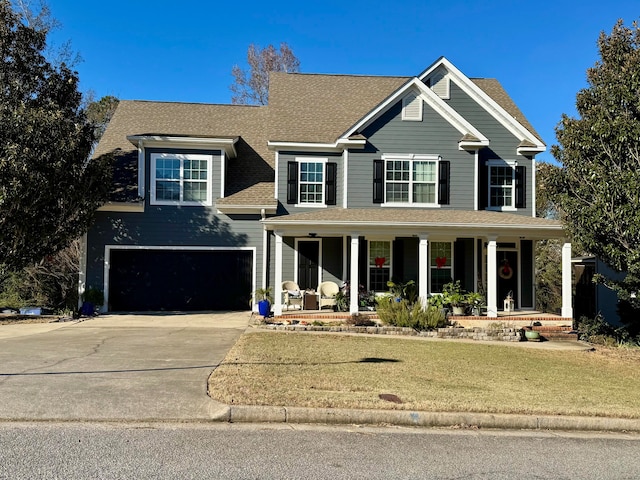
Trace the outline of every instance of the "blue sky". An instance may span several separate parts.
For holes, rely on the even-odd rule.
[[[574,114],[575,93],[586,85],[585,72],[597,59],[596,40],[602,30],[609,32],[619,17],[628,25],[640,18],[639,1],[537,1],[411,1],[407,0],[381,1],[344,0],[314,1],[221,1],[112,0],[105,2],[79,2],[75,0],[48,0],[52,14],[63,25],[51,38],[54,44],[70,39],[72,48],[84,59],[77,67],[83,91],[92,90],[97,96],[114,95],[122,99],[223,103],[230,103],[231,70],[234,64],[244,66],[249,43],[263,46],[287,42],[301,61],[301,72],[415,76],[441,56],[445,56],[469,77],[497,78],[550,147],[555,141],[554,128],[563,113]],[[550,161],[549,149],[537,158]]]

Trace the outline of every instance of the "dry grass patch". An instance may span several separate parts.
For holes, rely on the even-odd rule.
[[[477,412],[588,415],[640,418],[640,357],[636,355],[604,355],[597,352],[543,350],[462,342],[415,341],[409,339],[270,332],[244,334],[210,378],[209,389],[213,398],[226,404],[271,405],[342,408],[403,409],[430,411],[472,411]],[[404,403],[396,404],[378,399],[381,392],[397,395]]]

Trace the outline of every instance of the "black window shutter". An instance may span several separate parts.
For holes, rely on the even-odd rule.
[[[337,183],[337,163],[333,162],[328,162],[326,165],[325,200],[326,205],[336,205]]]
[[[439,161],[439,174],[438,197],[438,203],[442,205],[450,205],[450,161]]]
[[[294,161],[289,161],[287,168],[287,204],[294,204],[298,202],[298,163]]]
[[[516,208],[526,208],[526,166],[516,166],[515,186]]]
[[[374,160],[373,179],[373,203],[384,203],[384,160]]]

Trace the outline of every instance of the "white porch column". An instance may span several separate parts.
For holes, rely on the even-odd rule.
[[[428,297],[428,273],[429,269],[428,260],[428,235],[422,234],[419,235],[418,268],[418,292],[420,300],[423,305],[427,305]]]
[[[283,245],[283,241],[281,233],[276,231],[274,232],[275,238],[275,284],[273,289],[274,293],[274,315],[282,315],[282,281]]]
[[[487,317],[497,317],[497,243],[495,238],[490,238],[487,245]]]
[[[358,301],[359,279],[359,271],[358,267],[359,261],[359,237],[357,233],[353,233],[351,237],[351,262],[350,285],[350,313],[357,313],[359,308]]]
[[[562,248],[562,306],[561,311],[562,317],[571,318],[573,317],[572,299],[572,277],[571,254],[571,243],[565,242]]]

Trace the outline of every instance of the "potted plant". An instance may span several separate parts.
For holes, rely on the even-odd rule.
[[[443,293],[447,294],[454,315],[465,315],[468,304],[466,298],[466,296],[461,287],[459,280],[455,282],[451,282],[443,286]]]
[[[481,309],[484,305],[484,297],[481,293],[477,292],[470,292],[466,294],[466,300],[467,304],[471,306],[472,315],[477,316],[481,315]]]
[[[104,295],[103,291],[94,287],[88,287],[82,295],[83,304],[80,310],[80,315],[90,316],[95,314],[101,308],[104,303]]]
[[[258,302],[258,313],[264,317],[268,317],[270,313],[272,300],[273,301],[271,293],[272,291],[271,286],[266,288],[260,288],[255,291],[253,295],[253,300]]]

